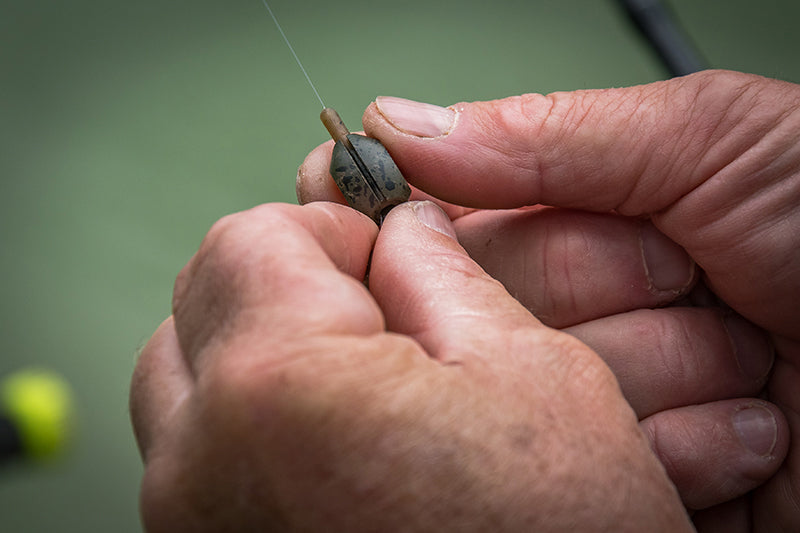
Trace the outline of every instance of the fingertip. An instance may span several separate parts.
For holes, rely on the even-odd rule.
[[[334,141],[330,140],[320,145],[310,152],[298,170],[296,180],[296,193],[298,201],[301,205],[317,201],[329,201],[341,204],[346,204],[345,198],[338,188],[330,175],[329,168]]]
[[[685,504],[691,509],[704,509],[746,494],[774,475],[781,465],[788,452],[789,440],[789,429],[785,418],[776,406],[758,399],[726,400],[662,411],[643,420],[640,424],[651,442],[651,446],[667,470],[670,477],[677,487]]]
[[[527,121],[531,115],[527,108],[543,109],[540,95],[527,95],[488,102],[459,103],[445,107],[391,97],[381,97],[367,107],[362,119],[367,135],[381,140],[411,184],[445,201],[473,208],[513,208],[533,203],[536,191],[537,155],[529,152],[531,141]]]
[[[472,260],[457,240],[449,218],[433,201],[403,203],[391,211],[384,222],[373,252],[370,276],[370,290],[384,312],[388,328],[394,332],[413,336],[436,359],[449,363],[482,356],[479,350],[472,354],[472,348],[515,328],[536,328],[539,324],[503,287]],[[471,348],[451,351],[454,346]]]
[[[422,201],[420,202],[415,202],[411,207],[412,212],[418,221],[424,226],[450,238],[457,242],[457,236],[451,220],[447,214],[436,203],[429,201]]]
[[[399,237],[405,240],[401,235],[412,236],[412,240],[419,246],[427,248],[444,244],[447,247],[456,249],[465,255],[467,254],[458,243],[457,235],[450,217],[443,207],[431,200],[408,201],[395,207],[390,211],[383,223],[379,237],[395,239]]]

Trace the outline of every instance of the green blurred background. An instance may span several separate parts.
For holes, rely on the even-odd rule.
[[[295,170],[309,150],[327,138],[318,118],[319,106],[259,0],[211,1],[4,0],[0,8],[0,313],[0,376],[28,364],[46,365],[62,373],[75,387],[80,418],[76,444],[63,462],[38,466],[16,465],[0,469],[0,530],[12,532],[138,532],[137,496],[141,467],[127,417],[127,388],[138,350],[169,311],[172,280],[217,217],[267,201],[293,202]],[[327,104],[336,107],[352,130],[359,129],[362,109],[377,95],[396,95],[444,105],[458,101],[496,98],[514,94],[639,84],[665,76],[611,0],[365,1],[338,2],[273,0],[272,6]],[[800,82],[800,36],[795,27],[800,11],[797,0],[728,1],[672,0],[673,7],[712,65]]]

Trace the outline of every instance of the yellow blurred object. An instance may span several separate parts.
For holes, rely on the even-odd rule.
[[[68,384],[58,375],[46,370],[33,368],[15,372],[0,382],[0,410],[14,425],[18,431],[23,453],[27,457],[38,459],[54,457],[64,450],[69,442],[73,431],[74,410],[71,390]]]

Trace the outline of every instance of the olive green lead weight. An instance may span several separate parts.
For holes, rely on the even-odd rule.
[[[349,132],[336,111],[331,108],[324,108],[320,115],[321,120],[335,142],[329,172],[351,207],[367,215],[380,225],[391,208],[408,200],[411,192],[410,187],[386,149],[378,140]]]

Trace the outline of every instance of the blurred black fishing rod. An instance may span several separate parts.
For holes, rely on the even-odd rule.
[[[641,34],[658,56],[668,71],[671,77],[682,76],[707,68],[706,62],[691,41],[687,33],[683,30],[673,12],[661,0],[619,0],[619,2]]]

